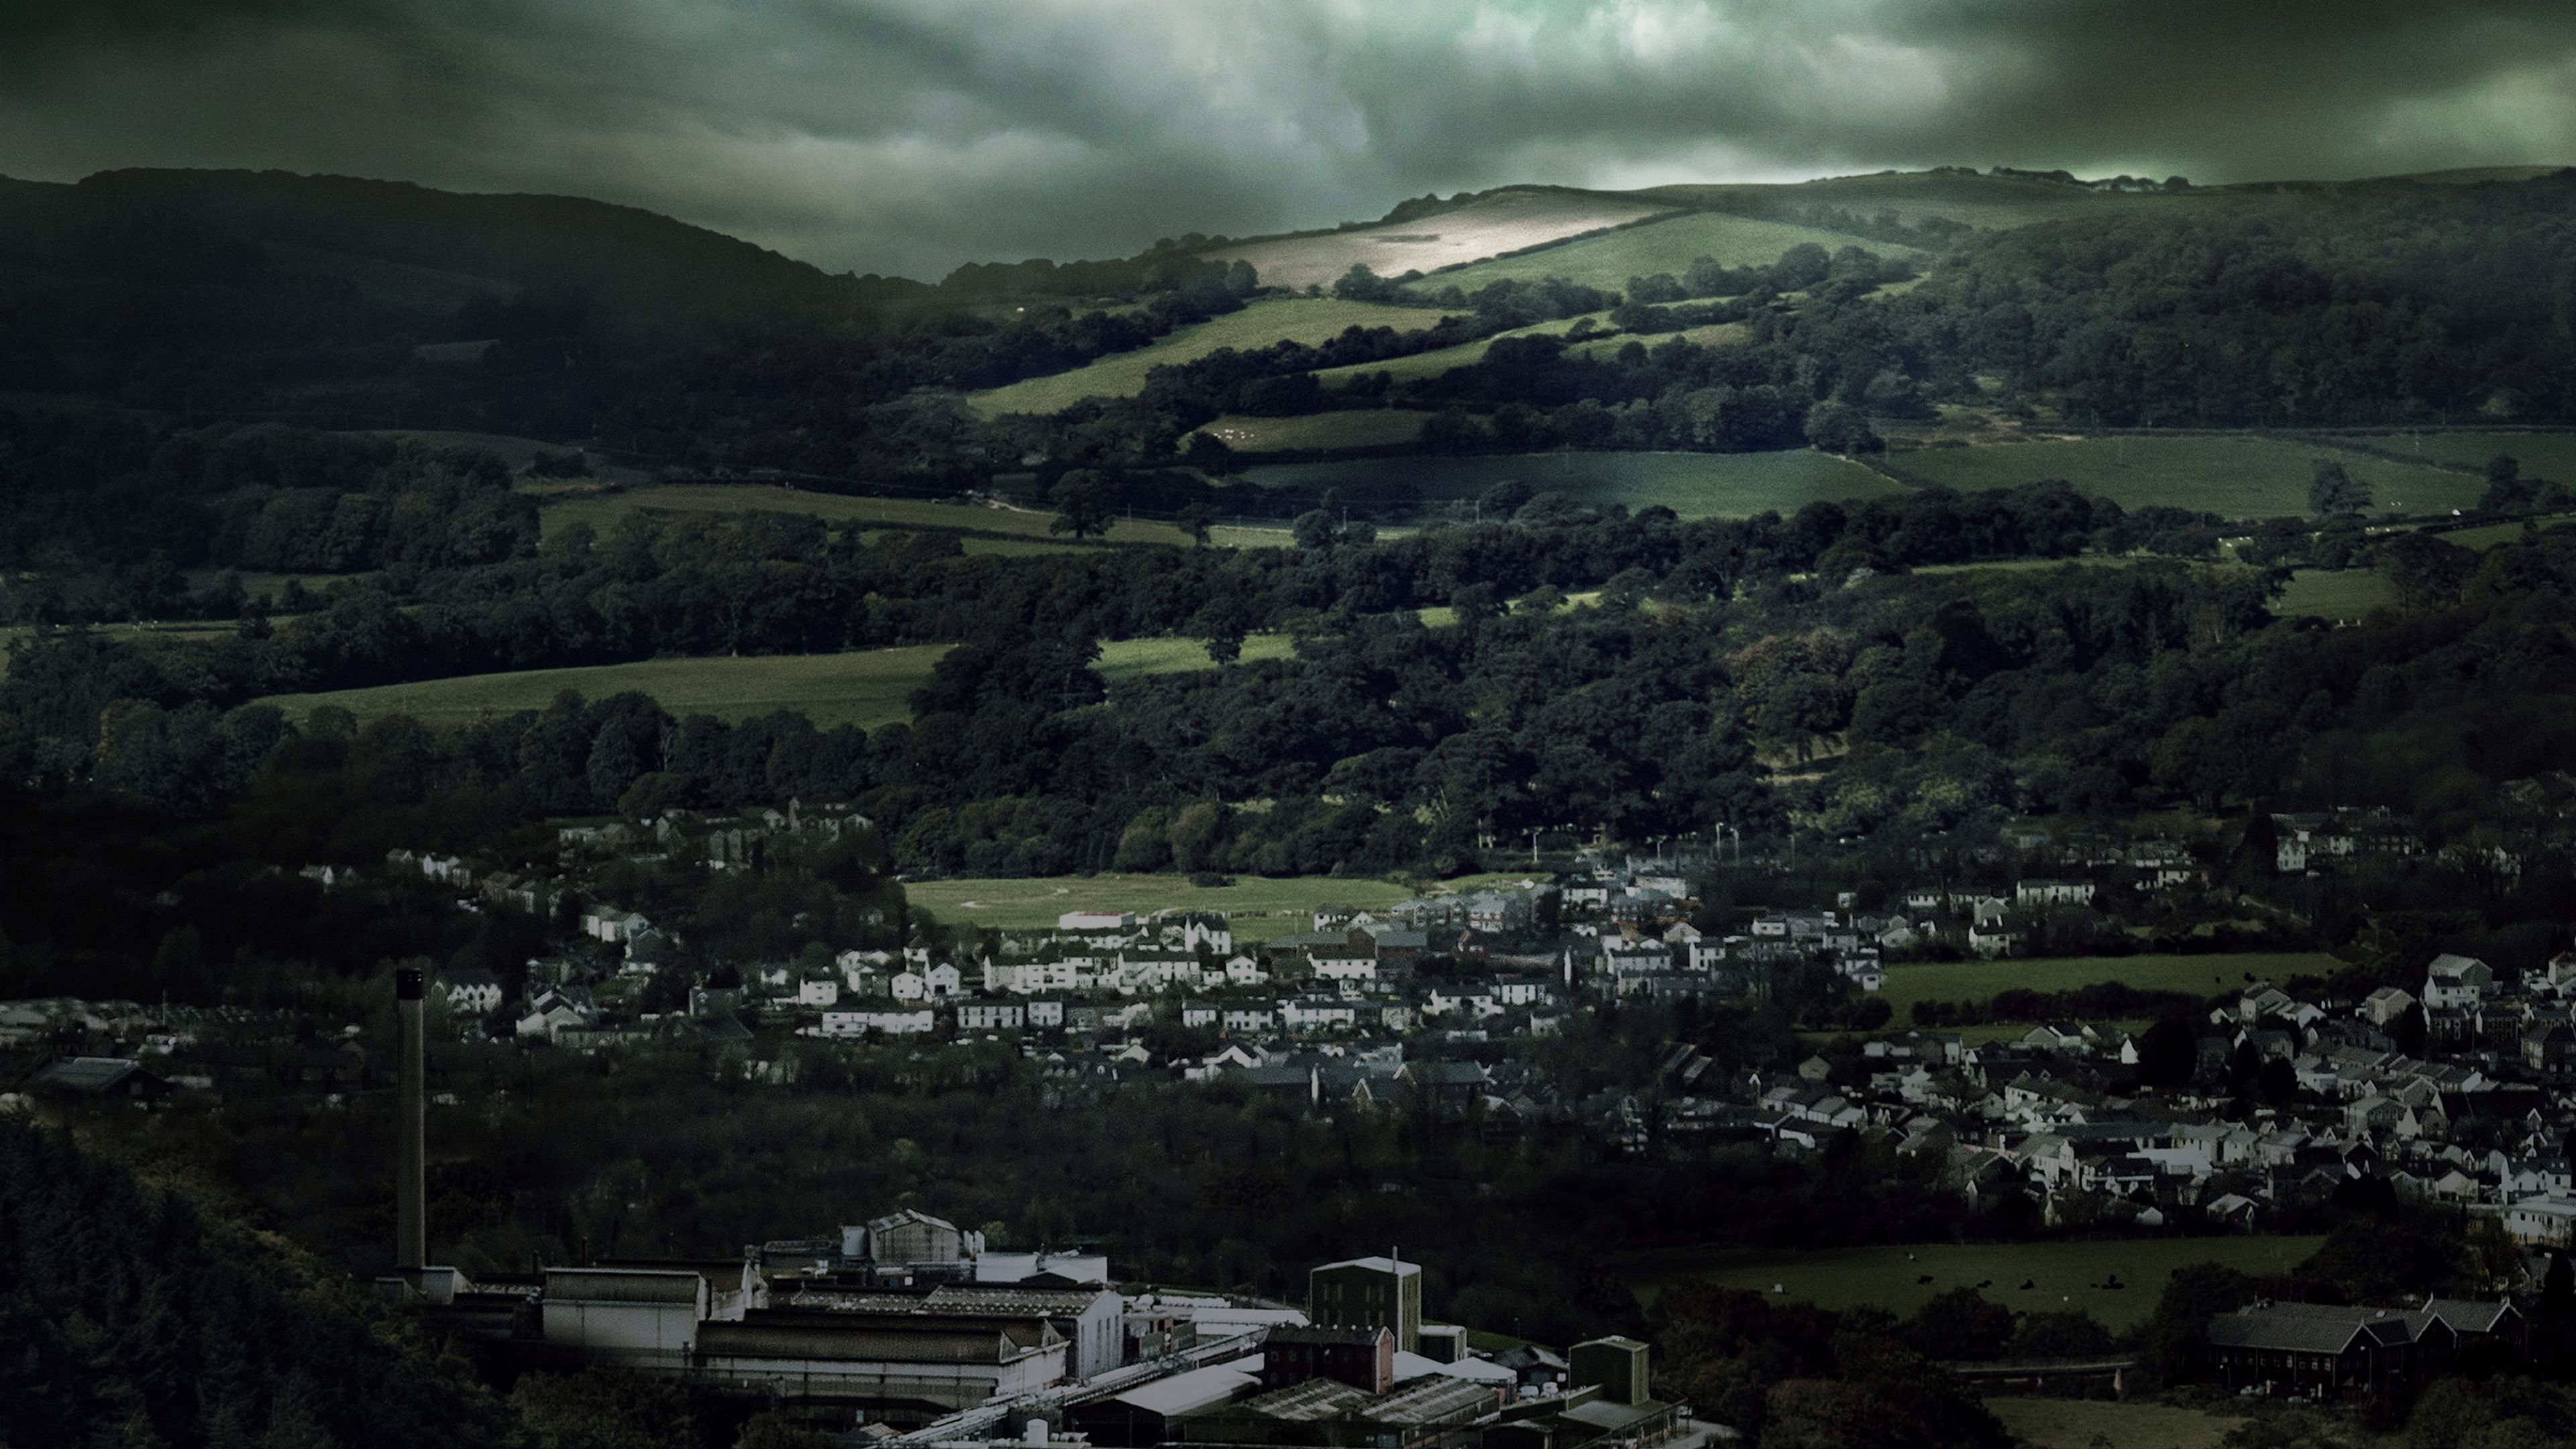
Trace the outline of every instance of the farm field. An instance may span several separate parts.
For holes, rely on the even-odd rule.
[[[1493,342],[1499,338],[1566,334],[1583,318],[1563,318],[1537,323],[1527,327],[1511,329],[1488,338],[1376,362],[1355,364],[1318,370],[1313,374],[1324,387],[1340,387],[1360,376],[1384,373],[1400,382],[1438,376],[1456,368],[1482,361]],[[1597,327],[1607,328],[1606,313],[1587,314]]]
[[[1070,371],[1032,378],[969,396],[968,402],[988,418],[1011,413],[1051,414],[1091,396],[1130,397],[1141,390],[1151,367],[1192,361],[1227,347],[1245,351],[1285,340],[1318,344],[1352,327],[1389,327],[1401,333],[1434,327],[1442,314],[1436,310],[1320,298],[1272,298],[1252,302],[1242,310],[1176,331],[1143,348],[1112,354]]]
[[[1176,637],[1103,641],[1094,669],[1106,680],[1113,682],[1157,674],[1206,670],[1216,667],[1201,639]],[[1240,658],[1245,663],[1294,657],[1294,640],[1285,633],[1255,633],[1244,638]]]
[[[1454,210],[1414,220],[1333,233],[1226,245],[1205,253],[1215,259],[1250,261],[1263,285],[1302,289],[1313,284],[1329,288],[1355,264],[1365,264],[1381,276],[1394,277],[1412,269],[1427,272],[1638,220],[1672,209],[1670,202],[1651,198],[1593,194],[1542,188],[1515,188],[1484,197]]]
[[[649,693],[673,715],[704,713],[735,721],[784,709],[803,712],[824,729],[848,722],[869,729],[910,718],[908,698],[949,646],[933,645],[846,654],[666,659],[601,666],[509,672],[322,693],[279,695],[263,700],[300,719],[318,706],[337,705],[362,718],[403,712],[434,726],[459,726],[483,717],[546,707],[559,692],[570,688],[593,700],[629,689]]]
[[[1332,902],[1364,909],[1385,907],[1419,893],[1413,888],[1393,881],[1323,877],[1238,877],[1232,886],[1200,887],[1181,875],[1105,873],[1089,877],[1023,878],[964,878],[904,882],[908,902],[932,912],[942,921],[1009,929],[1052,927],[1061,914],[1074,910],[1145,913],[1171,908],[1224,912],[1230,920],[1254,922],[1241,936],[1266,937],[1310,929],[1313,910]],[[1444,890],[1465,891],[1518,882],[1518,875],[1467,876],[1441,885]]]
[[[1278,418],[1227,415],[1199,428],[1241,453],[1360,448],[1410,443],[1416,439],[1432,414],[1416,410],[1367,409],[1338,411]]]
[[[2395,584],[2380,573],[2365,569],[2328,570],[2320,569],[2297,569],[2272,610],[2282,617],[2300,616],[2359,621],[2375,609],[2396,609],[2400,602]]]
[[[1897,1024],[1906,1023],[1911,1005],[1918,1000],[1984,1001],[2005,990],[2019,988],[2054,992],[2115,980],[2141,990],[2168,990],[2205,996],[2242,989],[2246,975],[2278,982],[2298,974],[2326,974],[2340,964],[2324,953],[2216,953],[2205,955],[2158,955],[2010,960],[1890,966],[1881,995],[1893,1008]]]
[[[1611,356],[1631,341],[1640,341],[1651,347],[1676,339],[1705,347],[1732,346],[1744,343],[1750,336],[1750,328],[1742,322],[1721,322],[1685,329],[1679,332],[1640,337],[1619,333],[1571,344],[1568,349],[1570,353],[1596,359]]]
[[[782,709],[806,713],[822,728],[849,722],[869,729],[911,718],[908,699],[950,645],[932,645],[841,654],[663,659],[608,665],[479,675],[341,691],[273,696],[265,700],[300,718],[319,705],[337,705],[362,718],[404,712],[433,725],[453,725],[524,709],[543,709],[561,690],[572,689],[593,700],[630,688],[650,694],[674,715],[704,712],[733,721]],[[1105,641],[1096,668],[1107,681],[1214,668],[1201,641],[1184,637]],[[1294,643],[1285,634],[1256,634],[1243,643],[1245,662],[1291,657]],[[193,626],[209,634],[230,633],[231,624]]]
[[[1410,457],[1259,466],[1245,471],[1249,479],[1267,486],[1336,487],[1362,497],[1373,489],[1400,483],[1416,486],[1425,500],[1472,499],[1497,483],[1513,479],[1593,505],[1668,506],[1685,519],[1752,516],[1772,509],[1787,514],[1814,500],[1867,498],[1898,492],[1899,486],[1859,464],[1804,449],[1744,454],[1602,452],[1453,458]]]
[[[2354,443],[2392,453],[2420,457],[2425,463],[2480,470],[2498,454],[2516,458],[2522,476],[2576,483],[2576,432],[2491,432],[2478,429],[2353,437]]]
[[[2313,459],[2331,455],[2369,489],[2381,513],[2425,514],[2473,505],[2484,487],[2483,480],[2311,445],[2247,436],[2128,437],[1917,449],[1889,457],[1897,471],[1962,491],[2013,487],[2055,478],[2129,508],[2158,505],[2215,512],[2233,519],[2305,515]]]
[[[1469,292],[1496,280],[1534,281],[1553,276],[1609,290],[1624,290],[1630,277],[1664,273],[1680,276],[1697,257],[1708,256],[1727,266],[1770,265],[1792,247],[1806,243],[1819,244],[1829,253],[1848,245],[1860,245],[1883,256],[1920,254],[1912,248],[1794,224],[1712,212],[1685,214],[1599,236],[1579,239],[1520,256],[1498,258],[1427,277],[1415,287],[1432,291],[1454,284]]]
[[[809,514],[830,523],[876,524],[891,529],[962,530],[1007,534],[1066,546],[1073,542],[1051,532],[1052,513],[975,504],[832,494],[765,485],[663,484],[604,494],[586,494],[541,503],[541,530],[549,536],[578,521],[605,535],[624,517],[634,512],[703,513],[766,511]],[[1112,542],[1187,545],[1189,536],[1174,525],[1146,520],[1115,520],[1107,536]]]
[[[2481,550],[2521,540],[2525,527],[2524,519],[2443,532],[2435,535],[2457,547]],[[2527,520],[2531,525],[2544,531],[2562,524],[2576,521],[2576,515],[2548,515]]]
[[[2040,1398],[1997,1395],[1987,1398],[1984,1404],[2012,1433],[2035,1449],[2214,1449],[2247,1419],[2213,1414],[2194,1409],[2152,1403]]]
[[[1836,1311],[1869,1304],[1906,1317],[1940,1293],[1985,1282],[1988,1299],[2021,1311],[2086,1310],[2116,1334],[2148,1318],[2174,1268],[2213,1260],[2259,1277],[2285,1274],[2315,1251],[2322,1237],[2230,1236],[2226,1237],[1985,1244],[1937,1244],[1804,1250],[1713,1248],[1673,1250],[1632,1259],[1617,1270],[1642,1303],[1649,1305],[1665,1287],[1689,1276],[1703,1276],[1723,1287],[1779,1294]],[[2126,1287],[2097,1287],[2115,1277]]]

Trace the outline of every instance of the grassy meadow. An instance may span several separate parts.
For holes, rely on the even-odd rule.
[[[2491,459],[2501,454],[2518,460],[2522,476],[2576,483],[2576,432],[2497,432],[2478,429],[2353,437],[2351,442],[2379,450],[2422,459],[2426,464],[2482,470]]]
[[[1356,377],[1385,373],[1400,383],[1438,376],[1456,368],[1482,361],[1495,339],[1534,336],[1560,336],[1571,330],[1581,318],[1562,318],[1512,329],[1478,340],[1386,360],[1321,369],[1313,374],[1324,387],[1342,387]],[[1597,327],[1607,327],[1606,313],[1587,314]]]
[[[1829,178],[1793,185],[1746,183],[1678,184],[1649,188],[1638,195],[1703,206],[1763,204],[1824,205],[1867,215],[1883,208],[1893,210],[1908,224],[1937,215],[1984,229],[2003,229],[2069,217],[2207,204],[2224,193],[2145,194],[2094,192],[2043,181],[1980,175],[1887,172],[1871,175]]]
[[[2316,446],[2253,436],[2202,436],[2112,437],[1913,450],[1892,455],[1889,461],[1900,472],[1962,491],[2013,487],[2055,478],[2130,508],[2157,505],[2207,511],[2246,519],[2305,515],[2313,460],[2330,455],[2370,488],[2378,512],[2424,514],[2473,505],[2484,487],[2483,480]]]
[[[1697,257],[1707,256],[1727,266],[1768,266],[1793,246],[1814,242],[1830,252],[1856,244],[1883,255],[1916,255],[1915,249],[1794,224],[1712,212],[1687,213],[1640,226],[1568,242],[1525,255],[1490,260],[1426,278],[1418,287],[1434,290],[1455,284],[1470,292],[1495,280],[1535,281],[1552,276],[1610,290],[1624,290],[1630,277],[1666,273],[1680,276]]]
[[[1355,264],[1365,264],[1382,277],[1395,277],[1411,269],[1427,272],[1635,221],[1672,209],[1667,201],[1537,188],[1516,188],[1484,197],[1453,210],[1415,220],[1310,236],[1227,244],[1205,254],[1217,259],[1250,261],[1264,285],[1302,289],[1311,285],[1329,288]]]
[[[1336,903],[1363,909],[1383,908],[1419,893],[1412,887],[1395,881],[1322,877],[1237,877],[1233,886],[1200,887],[1181,875],[1104,873],[1088,877],[1032,878],[963,878],[904,882],[909,903],[932,911],[940,920],[1009,929],[1052,927],[1061,914],[1075,910],[1144,913],[1174,908],[1222,912],[1238,923],[1238,935],[1263,938],[1310,929],[1314,909]],[[1462,891],[1518,882],[1516,874],[1463,877],[1441,888]]]
[[[450,726],[527,709],[542,709],[567,688],[593,700],[626,690],[641,690],[677,716],[703,712],[734,721],[783,709],[807,714],[822,728],[849,722],[868,729],[911,719],[908,698],[950,646],[929,645],[839,654],[658,659],[609,665],[478,675],[349,690],[272,696],[265,700],[300,719],[317,706],[336,705],[364,718],[402,712],[434,725]],[[1108,681],[1215,668],[1202,641],[1186,637],[1104,641],[1096,669]],[[1285,634],[1257,634],[1245,639],[1241,658],[1247,662],[1291,657],[1294,642]],[[230,633],[231,624],[200,626],[210,633]]]
[[[2306,568],[2295,570],[2290,582],[2272,608],[2275,615],[2360,620],[2376,609],[2396,609],[2400,602],[2395,584],[2382,574],[2366,569],[2330,570]]]
[[[2278,982],[2298,974],[2326,974],[2340,964],[2324,953],[2215,953],[2206,955],[2152,955],[1907,964],[1889,967],[1881,996],[1891,1004],[1898,1024],[1906,1023],[1911,1006],[1919,1000],[1984,1001],[2009,988],[2060,991],[2115,980],[2141,990],[2170,990],[2204,997],[2243,988],[2246,976]]]
[[[1360,496],[1391,485],[1410,484],[1427,500],[1471,500],[1499,482],[1516,480],[1593,505],[1668,506],[1683,518],[1747,517],[1771,510],[1787,514],[1814,500],[1866,498],[1899,492],[1899,486],[1861,465],[1809,450],[1738,454],[1666,453],[1573,453],[1507,456],[1384,458],[1254,467],[1245,476],[1268,486],[1335,487]]]
[[[1405,444],[1416,440],[1432,413],[1398,409],[1360,409],[1275,418],[1225,415],[1198,429],[1221,440],[1239,452],[1267,452],[1364,448]]]
[[[704,713],[735,721],[784,709],[804,713],[823,729],[846,723],[872,728],[910,719],[908,697],[950,645],[933,645],[845,654],[661,659],[601,666],[508,672],[329,692],[281,695],[262,700],[300,719],[317,707],[336,704],[363,719],[402,712],[434,726],[464,725],[485,717],[542,708],[568,688],[593,700],[630,689],[650,694],[675,716]]]
[[[1316,345],[1354,326],[1366,328],[1389,327],[1401,333],[1434,327],[1442,314],[1434,310],[1322,298],[1271,298],[1252,302],[1242,310],[1174,331],[1149,346],[1107,356],[1070,371],[1029,379],[969,396],[970,405],[987,418],[1013,413],[1052,414],[1091,396],[1122,397],[1138,393],[1153,366],[1190,362],[1225,348],[1250,350],[1288,339]]]
[[[2285,1274],[2315,1251],[2320,1237],[2232,1236],[2228,1237],[1889,1246],[1805,1250],[1722,1248],[1684,1249],[1639,1256],[1616,1269],[1642,1303],[1650,1305],[1665,1287],[1689,1277],[1705,1277],[1722,1287],[1797,1299],[1835,1311],[1873,1305],[1905,1317],[1940,1293],[1985,1282],[1988,1299],[2019,1311],[2085,1310],[2116,1333],[2148,1318],[2174,1268],[2213,1260],[2257,1276]],[[2101,1287],[2115,1276],[2125,1287]]]
[[[2034,1449],[2217,1449],[2230,1433],[2248,1422],[2246,1418],[2209,1413],[2196,1409],[2134,1401],[2084,1400],[1994,1395],[1984,1405],[2016,1436]]]
[[[2482,551],[2503,544],[2520,542],[2524,534],[2527,521],[2518,519],[2513,521],[2442,532],[2436,535],[2454,546]],[[2576,516],[2550,515],[2529,519],[2530,526],[2545,531],[2560,525],[2576,521]]]

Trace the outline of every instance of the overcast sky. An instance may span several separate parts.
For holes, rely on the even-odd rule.
[[[461,189],[561,191],[643,206],[740,235],[831,268],[935,277],[963,260],[1120,255],[1188,229],[1242,235],[1376,215],[1401,197],[1527,181],[1626,187],[1684,180],[1776,180],[1933,164],[2006,165],[2228,180],[2369,175],[2481,164],[2576,163],[2576,0],[1333,0],[0,0],[0,174],[60,181],[119,166],[240,166],[375,176]]]

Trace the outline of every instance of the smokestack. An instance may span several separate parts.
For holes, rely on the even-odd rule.
[[[396,971],[396,1006],[399,1034],[397,1123],[396,1266],[399,1272],[416,1275],[425,1265],[425,1087],[423,1003],[425,980],[423,970],[403,968]]]

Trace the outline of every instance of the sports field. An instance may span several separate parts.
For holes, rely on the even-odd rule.
[[[1917,256],[1913,248],[1793,224],[1711,212],[1691,213],[1549,247],[1524,255],[1491,260],[1425,278],[1417,287],[1430,292],[1455,284],[1469,292],[1498,279],[1534,281],[1553,276],[1609,290],[1624,290],[1631,277],[1668,273],[1678,277],[1699,257],[1708,256],[1725,266],[1769,266],[1794,245],[1813,243],[1831,252],[1856,244],[1884,256]]]
[[[965,878],[904,882],[907,900],[949,922],[1015,929],[1053,926],[1061,914],[1077,910],[1144,913],[1173,908],[1221,912],[1250,926],[1238,926],[1239,936],[1265,938],[1311,929],[1312,912],[1324,904],[1341,904],[1363,909],[1383,908],[1419,893],[1410,886],[1384,880],[1301,877],[1270,878],[1243,875],[1230,886],[1201,887],[1176,874],[1105,873],[1089,877],[1025,878]],[[1437,888],[1461,892],[1517,883],[1519,876],[1500,874],[1464,877]]]
[[[2231,1432],[2250,1421],[2242,1417],[2214,1414],[2195,1409],[2136,1401],[2078,1400],[1998,1395],[1985,1399],[1985,1407],[2032,1449],[2216,1449]]]
[[[1141,391],[1151,367],[1192,361],[1225,348],[1248,350],[1287,340],[1318,344],[1352,327],[1389,327],[1400,333],[1430,329],[1443,314],[1435,310],[1319,298],[1273,298],[1253,302],[1242,310],[1176,331],[1143,348],[1112,354],[1070,371],[1033,378],[970,396],[968,402],[987,418],[1010,413],[1053,414],[1089,396],[1126,397]]]
[[[1199,431],[1215,436],[1239,452],[1265,452],[1342,449],[1387,446],[1413,442],[1431,413],[1398,409],[1357,409],[1278,418],[1225,415],[1203,426]]]
[[[1409,221],[1317,235],[1224,245],[1205,254],[1217,259],[1251,261],[1263,285],[1301,289],[1314,284],[1328,289],[1355,264],[1364,264],[1384,278],[1473,261],[1575,235],[1636,221],[1672,209],[1667,202],[1539,188],[1517,188],[1481,198],[1454,210]]]
[[[2277,615],[2350,620],[2364,619],[2375,609],[2395,609],[2400,604],[2396,587],[2386,576],[2367,569],[2324,570],[2299,568],[2272,608]]]
[[[1426,499],[1473,499],[1500,482],[1516,480],[1542,492],[1557,492],[1589,505],[1668,506],[1683,518],[1746,517],[1773,510],[1786,514],[1819,499],[1847,500],[1895,493],[1899,486],[1859,464],[1803,449],[1745,454],[1595,452],[1455,458],[1407,457],[1261,466],[1247,470],[1247,477],[1266,486],[1340,489],[1360,497],[1395,484],[1411,484]]]
[[[1933,483],[1962,490],[2005,488],[2054,479],[2130,508],[2157,505],[2213,512],[2232,518],[2305,516],[2314,459],[2331,456],[2370,489],[2377,512],[2418,515],[2471,506],[2485,487],[2481,479],[2310,445],[2256,437],[2204,436],[2112,437],[1913,450],[1890,456],[1893,468]]]
[[[1897,1024],[1906,1023],[1911,1005],[1918,1000],[1983,1001],[2006,989],[2061,991],[2114,980],[2142,990],[2170,990],[2203,997],[2242,989],[2249,976],[2278,983],[2298,974],[2324,975],[2341,965],[2325,953],[2216,953],[2207,955],[2157,955],[1984,961],[1891,966],[1880,995],[1893,1007]]]
[[[2230,1236],[2226,1237],[1985,1244],[1937,1244],[1803,1250],[1711,1248],[1673,1250],[1632,1259],[1617,1269],[1642,1303],[1650,1304],[1668,1284],[1698,1275],[1727,1288],[1746,1289],[1839,1310],[1867,1304],[1906,1316],[1940,1293],[1981,1284],[1988,1299],[2019,1311],[2085,1310],[2116,1333],[2147,1319],[2174,1268],[2212,1260],[2257,1276],[2283,1275],[2314,1252],[2321,1237]]]

